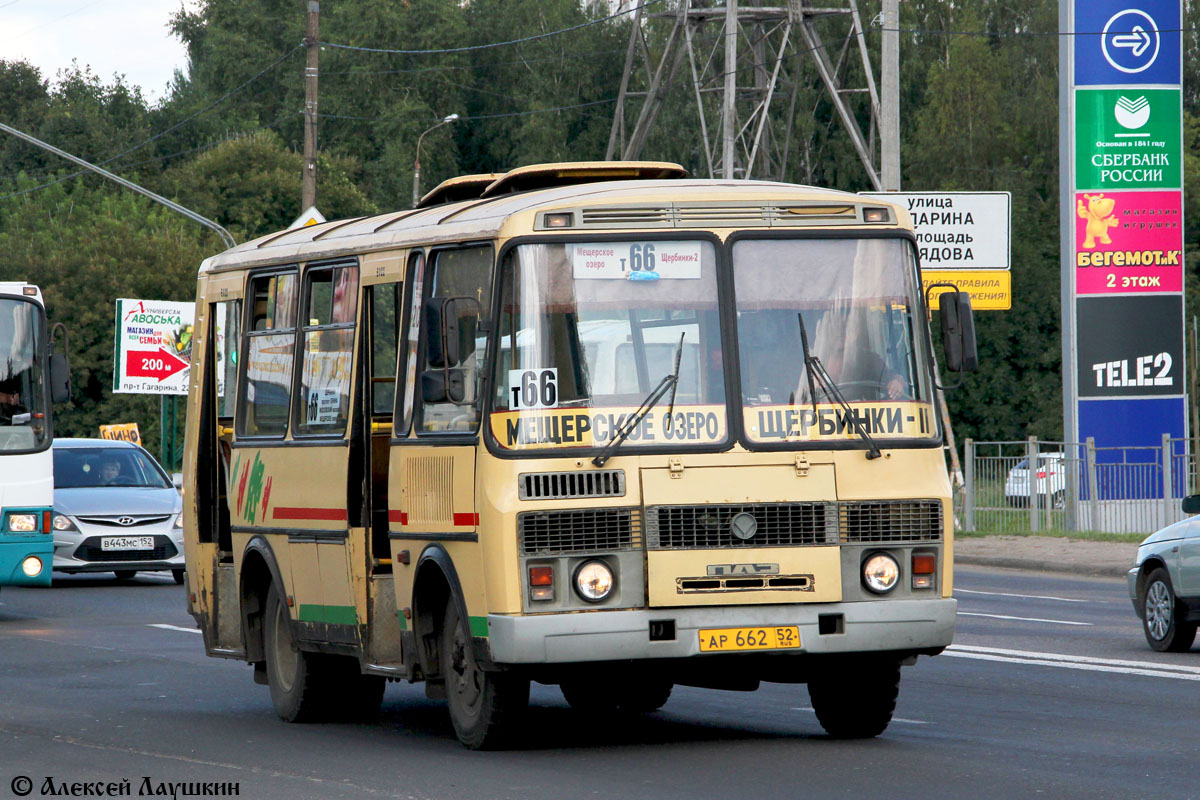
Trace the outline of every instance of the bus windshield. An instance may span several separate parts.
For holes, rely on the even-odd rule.
[[[491,431],[500,448],[591,447],[606,444],[653,390],[674,371],[677,354],[680,359],[673,411],[668,422],[669,392],[632,430],[623,447],[713,445],[726,441],[725,387],[722,364],[715,249],[710,242],[695,240],[644,240],[614,242],[531,244],[514,247],[502,263],[501,298]]]
[[[924,438],[937,436],[923,334],[925,323],[918,316],[920,290],[910,245],[901,239],[740,239],[732,249],[745,431],[750,441],[766,442],[856,439],[855,427],[847,412],[805,369],[803,333],[807,335],[809,350],[821,363],[858,420],[871,435],[886,438]]]
[[[40,307],[33,302],[12,298],[0,298],[0,451],[8,452],[38,450],[47,444],[47,426],[45,388],[39,349],[42,339]]]

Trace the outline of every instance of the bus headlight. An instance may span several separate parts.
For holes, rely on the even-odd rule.
[[[580,597],[586,601],[596,603],[603,601],[611,594],[615,584],[614,574],[607,564],[597,559],[583,563],[577,570],[575,574],[575,584],[576,590]]]
[[[896,560],[890,555],[886,553],[876,553],[867,558],[863,565],[862,578],[864,585],[871,591],[878,594],[885,594],[894,589],[898,582],[900,575],[900,569]]]
[[[38,514],[21,513],[19,514],[10,514],[8,518],[8,530],[11,532],[36,532],[38,529]]]
[[[43,566],[42,562],[37,556],[28,556],[22,562],[22,571],[27,577],[31,578],[35,577],[41,573]]]

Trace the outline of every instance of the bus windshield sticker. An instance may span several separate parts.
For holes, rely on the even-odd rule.
[[[520,411],[498,412],[491,415],[490,425],[496,441],[505,449],[585,447],[601,446],[607,443],[637,407],[563,408],[538,412]],[[669,431],[664,429],[666,408],[654,408],[633,428],[625,446],[675,444],[703,445],[720,443],[726,440],[725,407],[718,405],[676,406]]]
[[[558,368],[546,368],[544,369],[508,370],[508,389],[511,409],[518,410],[553,408],[558,407]]]
[[[820,403],[815,406],[773,405],[743,409],[744,427],[750,439],[763,442],[777,441],[848,440],[859,437],[853,421],[843,408],[835,404]],[[878,402],[874,403],[850,403],[851,410],[858,421],[871,435],[886,438],[927,438],[937,433],[931,404],[904,402]]]
[[[585,279],[628,280],[632,281],[691,280],[701,279],[701,259],[702,243],[697,241],[659,241],[655,242],[618,242],[574,244],[570,246],[573,276],[576,280]]]

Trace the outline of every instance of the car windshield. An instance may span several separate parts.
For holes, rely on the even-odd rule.
[[[846,440],[858,437],[851,413],[871,435],[886,438],[933,438],[939,431],[933,408],[924,337],[925,322],[919,315],[919,285],[911,247],[904,239],[842,238],[836,239],[738,240],[732,249],[745,432],[750,440],[764,443],[815,440]],[[805,367],[805,336],[810,354],[817,358],[849,407],[847,411]]]
[[[624,444],[626,448],[661,445],[712,445],[726,440],[725,395],[714,246],[705,241],[643,240],[618,242],[518,245],[502,263],[501,307],[490,431],[501,448],[513,450],[540,447],[588,447],[605,444],[666,377],[674,373],[677,353],[680,359],[671,424],[667,424],[670,392],[637,424]]]
[[[41,342],[41,312],[38,306],[29,301],[10,298],[0,299],[0,450],[7,451],[34,450],[43,446],[47,435],[46,422],[45,389],[38,350]]]
[[[55,487],[60,489],[113,487],[170,488],[171,484],[156,462],[146,453],[134,448],[96,447],[92,448],[55,448],[54,453],[54,477]]]

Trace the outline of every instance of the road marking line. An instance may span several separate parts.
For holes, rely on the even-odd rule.
[[[169,624],[158,623],[154,624],[148,624],[148,626],[162,629],[179,631],[189,633],[198,634],[202,634],[201,630],[194,628],[188,628]]]
[[[1139,675],[1152,677],[1171,678],[1193,681],[1200,681],[1200,675],[1187,674],[1151,669],[1138,669],[1077,662],[1069,662],[1046,659],[1026,659],[983,653],[973,653],[947,650],[943,655],[953,657],[1018,664],[1054,667],[1090,671],[1114,673],[1124,675]]]
[[[931,724],[927,721],[917,720],[897,717],[892,717],[891,722],[920,725]],[[796,711],[812,712],[816,713],[812,707],[792,707],[791,710]]]
[[[1176,671],[1200,676],[1200,667],[1134,660],[1125,660],[1016,650],[970,645],[955,644],[946,649],[960,652],[1007,656],[1019,659],[1051,660],[1092,664],[1117,667],[1146,668],[1163,671]]]
[[[991,614],[960,611],[956,613],[960,616],[969,616],[990,618],[1006,620],[1059,624],[1075,626],[1093,626],[1093,623],[1050,619],[1032,618],[1004,615]]]
[[[974,594],[983,595],[999,596],[1030,599],[1039,599],[1075,603],[1085,603],[1089,602],[1104,603],[1108,601],[1094,600],[1096,601],[1060,597],[1001,592],[993,592],[955,588],[954,593]]]

